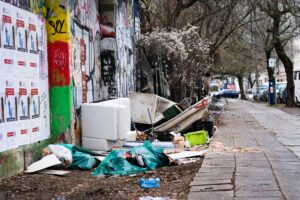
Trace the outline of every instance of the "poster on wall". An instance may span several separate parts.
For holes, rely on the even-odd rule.
[[[6,151],[8,148],[6,138],[7,138],[5,134],[4,127],[5,126],[4,119],[4,104],[5,90],[5,83],[0,73],[0,152]]]
[[[40,97],[40,140],[48,139],[50,136],[50,131],[49,106],[49,100],[48,95],[49,97],[48,84],[48,80],[44,80],[40,82],[40,87],[39,87],[41,92],[39,93],[41,94]]]
[[[18,10],[16,13],[16,21],[15,25],[16,29],[15,34],[15,44],[16,50],[23,52],[27,51],[26,50],[26,42],[27,38],[26,37],[27,33],[25,27],[26,27],[25,23],[25,19],[26,20],[24,15],[24,11],[23,11],[19,9]]]
[[[15,29],[14,25],[15,23],[15,19],[14,15],[15,13],[13,8],[14,7],[8,4],[4,4],[1,8],[2,12],[0,13],[2,14],[1,17],[2,24],[1,29],[1,40],[2,48],[10,49],[14,49],[14,33]]]
[[[37,54],[38,43],[37,28],[37,16],[33,14],[30,13],[28,17],[28,32],[27,47],[29,52],[35,54]]]
[[[47,37],[44,18],[11,5],[0,0],[0,94],[0,152],[19,147],[20,146],[40,141],[50,137],[49,98],[47,50]]]
[[[39,76],[41,80],[47,79],[48,77],[48,64],[47,44],[47,37],[46,28],[45,26],[46,22],[44,18],[42,17],[38,17],[38,27],[37,31],[38,39],[38,48],[39,66]]]
[[[20,80],[19,82],[18,95],[18,101],[17,105],[18,115],[18,129],[17,134],[18,142],[23,145],[28,144],[30,143],[29,126],[28,124],[29,120],[29,101],[28,82],[23,80]]]
[[[6,122],[4,126],[4,130],[5,130],[8,147],[9,148],[17,148],[19,145],[17,139],[17,134],[16,132],[17,126],[16,122],[17,118],[17,105],[16,88],[15,77],[6,77],[5,80],[5,90],[4,111],[4,119]]]
[[[30,94],[31,94],[30,106],[31,110],[30,109],[31,119],[39,118],[40,116],[40,98],[39,94],[38,83],[34,81],[32,81],[31,84]]]

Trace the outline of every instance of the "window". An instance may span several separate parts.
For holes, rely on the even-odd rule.
[[[300,80],[300,72],[298,72],[298,80]]]

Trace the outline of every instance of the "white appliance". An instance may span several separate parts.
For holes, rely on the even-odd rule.
[[[105,151],[109,150],[116,145],[118,147],[123,145],[127,138],[127,134],[130,130],[131,119],[130,116],[130,100],[127,98],[118,98],[120,99],[111,100],[103,102],[97,103],[87,103],[82,105],[82,146],[89,149]]]

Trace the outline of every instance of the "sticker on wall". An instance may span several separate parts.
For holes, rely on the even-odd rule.
[[[1,39],[2,47],[8,49],[14,49],[14,20],[13,18],[14,10],[12,6],[8,4],[3,4],[1,10],[2,8],[1,22],[2,20],[1,35]]]
[[[24,56],[24,53],[16,52],[16,59],[15,57],[16,69],[17,73],[15,74],[18,74],[20,78],[21,79],[25,79],[23,78],[28,76],[28,62],[26,56]]]
[[[15,45],[17,50],[23,52],[27,51],[26,50],[26,42],[27,40],[26,35],[27,35],[25,22],[24,11],[23,11],[20,9],[18,9],[16,16],[16,21],[15,28],[16,26],[15,39]]]
[[[1,65],[2,69],[0,70],[6,75],[15,75],[15,66],[14,59],[15,55],[13,54],[11,50],[3,49],[1,49],[0,53]]]
[[[41,140],[40,127],[40,119],[38,118],[31,120],[30,133],[30,143],[34,143],[39,141]]]
[[[16,126],[16,122],[8,122],[10,123],[6,123],[4,127],[5,135],[6,136],[7,148],[10,149],[17,148],[19,145],[18,138],[17,140]]]
[[[27,47],[30,53],[37,54],[38,43],[37,28],[37,16],[33,14],[31,14],[30,13],[28,23],[29,21],[28,28],[28,34],[27,43]]]
[[[30,109],[31,119],[39,118],[40,116],[40,99],[38,87],[37,82],[31,82],[31,88],[30,93],[31,91]]]
[[[29,64],[27,65],[29,65],[28,68],[28,75],[29,77],[37,79],[39,76],[39,69],[38,62],[39,64],[39,59],[37,55],[28,55]]]
[[[19,145],[25,145],[30,144],[30,131],[28,127],[29,127],[28,122],[29,121],[20,121],[16,123],[18,128],[16,132],[17,134],[16,139]]]
[[[3,152],[7,150],[8,149],[7,144],[6,138],[7,138],[5,135],[4,128],[3,128],[4,126],[5,125],[0,123],[0,152]]]

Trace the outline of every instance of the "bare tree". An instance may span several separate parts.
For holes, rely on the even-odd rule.
[[[253,7],[258,7],[260,12],[262,12],[266,15],[271,19],[270,27],[267,31],[271,36],[271,41],[274,48],[278,57],[284,66],[287,78],[287,89],[288,99],[287,106],[291,107],[295,105],[294,98],[295,88],[293,76],[293,64],[285,49],[285,45],[289,39],[294,37],[299,34],[299,26],[296,24],[299,20],[300,2],[296,0],[253,0],[252,3]]]

